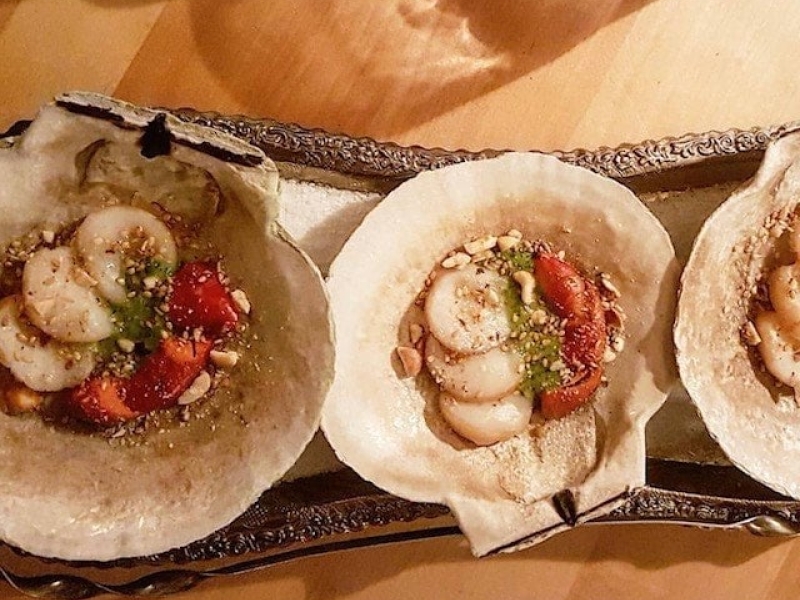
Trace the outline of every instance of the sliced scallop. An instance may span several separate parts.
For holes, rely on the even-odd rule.
[[[96,283],[86,272],[79,268],[69,247],[60,247],[53,249],[41,249],[34,253],[27,262],[23,271],[22,288],[26,314],[33,324],[50,336],[64,342],[95,342],[109,337],[115,331],[110,308],[91,288],[92,283]]]
[[[142,236],[148,243],[154,258],[170,266],[174,266],[177,261],[177,250],[173,236],[165,224],[154,215],[142,209],[129,206],[114,206],[90,214],[77,229],[75,240],[75,247],[88,272],[97,282],[97,291],[112,303],[121,304],[126,301],[126,289],[118,280],[124,275],[122,265],[125,253],[120,245],[134,234]]]
[[[9,369],[16,379],[31,389],[42,392],[57,391],[78,385],[90,374],[95,365],[95,354],[88,347],[84,348],[64,344],[52,339],[47,340],[45,335],[26,322],[22,315],[22,298],[18,296],[9,296],[0,301],[0,362]]]
[[[791,328],[787,328],[783,325],[780,314],[773,312],[763,312],[756,319],[756,328],[761,338],[758,348],[767,369],[774,377],[783,383],[794,388],[800,388],[800,360],[798,360],[798,343],[791,335]]]
[[[447,423],[460,435],[480,446],[486,446],[506,440],[526,430],[532,414],[532,401],[517,393],[509,395],[495,401],[478,403],[461,401],[444,391],[439,396],[439,408]]]
[[[510,335],[511,329],[506,307],[503,298],[510,281],[496,272],[470,264],[460,269],[440,271],[429,289],[425,304],[425,312],[430,330],[442,344],[451,350],[463,354],[481,353],[499,345]]]
[[[512,392],[518,385],[521,380],[522,357],[515,350],[504,350],[499,347],[493,348],[484,353],[462,356],[454,355],[446,350],[433,335],[428,335],[425,346],[427,368],[442,389],[463,401],[489,401],[498,399]]]
[[[775,269],[769,277],[769,294],[770,300],[775,310],[780,316],[782,321],[788,324],[800,321],[800,264],[797,263]]]

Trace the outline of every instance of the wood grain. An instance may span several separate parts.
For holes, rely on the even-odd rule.
[[[459,0],[386,0],[370,3],[323,0],[230,0],[0,0],[0,84],[3,90],[0,127],[33,115],[39,105],[59,91],[80,88],[110,93],[143,104],[192,107],[275,118],[403,143],[445,147],[554,148],[593,147],[693,131],[776,123],[800,118],[800,79],[798,75],[800,4],[791,1],[591,0],[542,0],[538,2]],[[598,598],[796,599],[800,576],[800,541],[761,539],[742,533],[647,526],[586,527],[516,555],[474,560],[459,537],[360,550],[307,559],[245,576],[210,581],[179,598],[386,598],[417,597],[594,599]],[[2,597],[21,597],[4,586]]]

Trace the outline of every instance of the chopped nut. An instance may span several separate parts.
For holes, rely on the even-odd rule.
[[[76,283],[85,287],[93,287],[97,285],[98,281],[90,275],[83,269],[78,267],[74,267],[71,273]]]
[[[417,323],[412,323],[409,328],[409,335],[411,343],[416,345],[422,338],[424,334],[424,328],[421,324]]]
[[[178,399],[178,405],[184,405],[191,404],[204,396],[209,390],[211,386],[211,377],[208,372],[203,371],[195,379],[190,386]]]
[[[626,319],[625,314],[620,307],[614,305],[609,309],[605,311],[605,317],[607,325],[611,327],[615,327],[620,328],[624,323]]]
[[[616,352],[611,348],[606,346],[603,357],[603,362],[608,363],[612,362],[617,356]]]
[[[506,236],[520,239],[524,236],[523,235],[520,231],[515,229],[512,229],[507,232]]]
[[[531,304],[533,302],[534,298],[535,279],[531,273],[527,271],[517,271],[512,276],[515,281],[520,285],[522,302],[527,305]]]
[[[453,268],[460,268],[470,263],[471,258],[467,253],[458,252],[453,255],[449,257],[442,261],[441,266],[448,269]]]
[[[49,230],[43,230],[41,233],[42,240],[46,243],[49,244],[53,243],[55,239],[55,234],[53,231]]]
[[[607,274],[601,273],[599,278],[601,283],[602,287],[610,293],[613,297],[618,298],[621,296],[621,292],[619,290],[612,282]]]
[[[547,312],[542,309],[537,309],[531,313],[530,317],[533,324],[538,325],[543,325],[547,322],[548,318]]]
[[[484,236],[473,241],[464,244],[464,249],[468,254],[473,255],[494,248],[497,243],[497,237],[493,236]]]
[[[500,297],[496,290],[490,288],[485,291],[485,296],[487,303],[491,306],[498,306],[500,303]]]
[[[396,350],[403,366],[405,372],[408,377],[415,377],[421,372],[422,364],[422,357],[419,351],[414,348],[403,346],[399,346]]]
[[[484,262],[495,258],[495,255],[492,250],[484,250],[473,255],[471,261],[472,263]]]
[[[502,251],[506,251],[511,249],[515,247],[520,244],[522,238],[508,235],[499,237],[497,243],[498,248]]]
[[[145,289],[152,290],[157,286],[159,281],[156,277],[152,276],[147,276],[142,280],[143,286],[144,284]]]
[[[744,340],[748,345],[752,346],[756,346],[761,343],[762,340],[754,324],[749,320],[742,328],[742,336]]]
[[[119,348],[125,353],[129,353],[133,352],[135,348],[135,344],[132,340],[125,338],[119,338],[116,343]]]
[[[245,314],[249,314],[251,310],[251,305],[244,291],[240,289],[237,289],[231,292],[231,296],[238,309]]]
[[[222,368],[231,368],[236,365],[240,357],[238,353],[234,351],[224,351],[212,350],[210,353],[211,362],[217,367]]]
[[[557,359],[551,363],[549,367],[549,370],[554,372],[555,371],[559,371],[565,368],[566,366],[564,362],[560,359]]]
[[[43,402],[43,398],[41,394],[23,385],[15,385],[7,390],[4,397],[6,409],[11,415],[19,414],[36,410]]]
[[[622,352],[625,346],[625,342],[624,338],[618,336],[611,339],[611,346],[614,351],[618,353]]]

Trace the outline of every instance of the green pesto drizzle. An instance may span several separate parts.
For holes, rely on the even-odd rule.
[[[560,358],[561,341],[557,335],[548,334],[543,331],[543,327],[533,324],[530,317],[535,311],[544,310],[549,317],[553,314],[541,297],[540,290],[536,290],[534,301],[528,306],[524,305],[521,298],[519,286],[511,282],[504,291],[504,300],[512,332],[510,343],[513,349],[525,358],[525,370],[518,390],[527,398],[532,399],[541,392],[555,388],[562,384],[559,372],[550,370],[549,365]],[[501,253],[500,258],[511,266],[514,271],[533,271],[533,256],[531,252],[511,249]]]
[[[166,317],[155,309],[165,300],[156,296],[148,297],[142,295],[144,288],[143,280],[147,277],[154,277],[162,282],[172,275],[174,268],[160,261],[148,259],[140,272],[125,275],[125,290],[137,294],[120,304],[112,305],[112,314],[116,327],[112,335],[97,343],[98,352],[102,360],[107,360],[118,350],[117,341],[121,339],[127,339],[141,345],[147,353],[154,351],[160,342],[162,332],[166,327]]]
[[[533,271],[533,255],[530,251],[510,249],[499,253],[499,258],[508,264],[515,271]]]

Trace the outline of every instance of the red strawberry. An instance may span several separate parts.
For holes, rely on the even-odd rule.
[[[127,390],[127,380],[116,377],[103,377],[95,376],[86,380],[77,387],[71,390],[68,400],[68,404],[78,418],[105,427],[109,427],[136,417],[140,414],[135,412],[126,404]]]
[[[584,279],[572,265],[551,254],[541,254],[534,259],[534,274],[537,282],[541,288],[545,298],[559,317],[564,318],[585,316],[587,309],[585,305],[585,295],[586,283]]]
[[[537,257],[534,262],[536,280],[542,288],[544,297],[559,317],[566,319],[565,329],[561,355],[572,368],[578,371],[588,369],[588,374],[578,382],[544,392],[540,396],[543,415],[547,418],[557,418],[568,414],[583,404],[599,386],[603,371],[601,366],[606,344],[606,325],[605,316],[598,290],[592,282],[585,280],[573,266],[551,254],[544,254]]]
[[[553,308],[559,317],[566,319],[564,343],[562,349],[562,355],[567,362],[574,367],[597,365],[601,360],[605,349],[606,337],[606,327],[605,318],[598,290],[594,284],[584,279],[573,266],[551,254],[542,254],[535,259],[535,274],[545,299]]]
[[[172,291],[169,302],[169,318],[178,327],[188,329],[201,328],[209,334],[215,336],[230,330],[235,326],[238,320],[238,314],[230,294],[220,280],[220,273],[214,263],[197,261],[184,264],[172,278]]]
[[[146,358],[128,382],[127,404],[133,410],[145,413],[175,405],[179,398],[206,366],[212,346],[212,342],[202,338],[198,341],[174,337],[170,337],[163,340],[156,351]]]
[[[584,378],[570,385],[543,392],[539,397],[543,416],[547,419],[559,418],[565,416],[580,407],[591,396],[601,383],[602,369],[596,366],[588,372]]]
[[[606,327],[605,316],[597,289],[593,283],[586,282],[583,302],[587,313],[587,319],[567,318],[562,353],[565,360],[574,367],[599,365],[602,360],[606,344]]]

